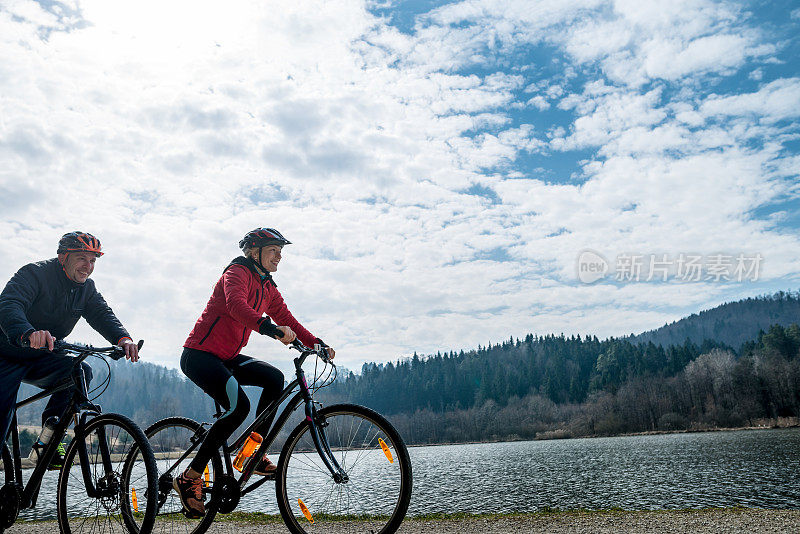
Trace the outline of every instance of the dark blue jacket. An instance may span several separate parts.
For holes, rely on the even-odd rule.
[[[64,339],[72,330],[81,316],[110,343],[115,344],[129,335],[95,287],[93,280],[87,279],[83,285],[70,280],[57,259],[53,259],[25,265],[11,278],[0,295],[0,329],[5,336],[0,336],[0,356],[15,359],[30,359],[47,352],[22,347],[20,343],[23,336],[36,330],[47,330],[57,339]]]

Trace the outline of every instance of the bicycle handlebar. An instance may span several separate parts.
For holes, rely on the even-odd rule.
[[[125,354],[124,349],[120,346],[114,345],[107,347],[96,347],[89,345],[77,343],[71,343],[61,340],[56,340],[54,343],[54,350],[59,350],[81,354],[82,353],[105,354],[115,360],[121,359]],[[144,342],[142,339],[137,344],[138,350],[142,347]]]
[[[314,354],[321,358],[326,364],[329,364],[335,367],[335,365],[332,361],[327,350],[327,348],[317,344],[312,348],[307,347],[301,343],[298,339],[295,339],[288,348],[297,350],[301,353],[303,357]]]

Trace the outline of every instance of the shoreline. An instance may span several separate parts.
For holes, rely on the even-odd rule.
[[[716,427],[673,430],[655,430],[615,434],[601,434],[573,436],[567,434],[561,435],[561,430],[546,431],[544,436],[539,436],[528,439],[500,439],[476,441],[406,444],[408,448],[459,445],[469,445],[499,443],[533,441],[544,441],[578,439],[588,439],[658,435],[730,432],[761,430],[782,430],[800,428],[800,417],[795,420],[781,424],[735,427]]]

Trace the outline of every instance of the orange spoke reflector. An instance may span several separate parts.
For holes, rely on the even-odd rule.
[[[206,465],[204,471],[204,482],[206,487],[207,487],[211,484],[209,484],[210,480],[210,476],[209,472],[208,465]]]
[[[131,493],[131,495],[132,505],[135,512],[139,512],[138,504],[138,500],[135,488],[132,488]]]
[[[394,460],[392,454],[389,448],[385,442],[382,438],[378,438],[380,439],[378,441],[385,455],[391,464],[392,462],[393,464]]]
[[[312,524],[314,524],[314,520],[309,510],[302,500],[298,498],[298,503],[301,510],[307,520]]]

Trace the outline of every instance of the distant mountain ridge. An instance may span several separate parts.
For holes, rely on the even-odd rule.
[[[785,327],[795,323],[800,323],[800,291],[794,293],[781,291],[771,295],[753,297],[720,305],[691,315],[653,330],[626,338],[633,343],[652,343],[665,347],[684,344],[687,339],[698,345],[707,340],[712,340],[729,346],[738,351],[744,343],[757,337],[760,330],[767,331],[771,325],[778,324]]]

